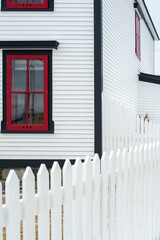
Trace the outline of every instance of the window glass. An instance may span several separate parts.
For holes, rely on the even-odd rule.
[[[11,124],[16,124],[14,125],[21,124],[26,124],[27,122],[26,104],[26,94],[24,93],[12,93],[11,96]]]
[[[28,106],[29,108],[28,112],[29,114],[29,118],[28,120],[29,124],[43,124],[44,122],[44,106],[43,102],[44,102],[43,98],[43,94],[39,93],[33,93],[29,94],[29,102]]]
[[[11,61],[11,77],[12,87],[12,91],[26,91],[27,83],[27,60],[20,59],[16,59]]]
[[[32,91],[43,91],[44,73],[44,61],[42,60],[29,60],[29,90]]]

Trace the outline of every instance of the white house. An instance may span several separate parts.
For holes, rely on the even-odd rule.
[[[130,109],[140,113],[146,113],[146,107],[145,94],[152,90],[154,98],[154,85],[139,81],[139,74],[142,81],[149,77],[150,81],[154,78],[155,42],[159,38],[144,1],[140,0],[135,1],[117,0],[53,0],[2,0],[0,15],[0,46],[1,50],[0,73],[1,90],[0,95],[1,104],[0,111],[1,124],[0,143],[0,166],[22,166],[29,165],[36,166],[44,160],[49,167],[54,160],[75,159],[78,155],[82,158],[87,154],[93,155],[95,151],[101,155],[102,151],[102,92],[111,95],[123,103]]]

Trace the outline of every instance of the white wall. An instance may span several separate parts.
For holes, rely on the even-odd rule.
[[[94,52],[93,39],[94,39],[93,30],[93,0],[55,0],[55,8],[54,12],[0,12],[0,40],[56,40],[60,42],[59,50],[53,52],[53,120],[55,123],[55,134],[0,134],[0,159],[63,159],[68,158],[73,159],[78,156],[83,157],[87,154],[94,154],[94,60],[93,56]],[[0,121],[2,118],[2,62],[0,62]]]
[[[133,0],[103,0],[103,45],[104,49],[103,56],[103,64],[104,88],[104,92],[116,98],[121,102],[126,105],[129,109],[137,111],[138,109],[138,83],[138,75],[140,71],[147,72],[152,74],[154,71],[154,42],[143,20],[141,20],[141,62],[138,58],[135,53],[135,10],[133,7]]]

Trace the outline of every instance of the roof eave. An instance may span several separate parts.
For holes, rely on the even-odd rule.
[[[144,0],[136,0],[136,3],[137,1],[143,13],[145,20],[145,21],[149,28],[151,32],[154,39],[154,40],[159,41],[160,39],[158,33],[151,17],[147,7]]]

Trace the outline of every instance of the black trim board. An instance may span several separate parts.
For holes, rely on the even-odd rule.
[[[26,134],[41,133],[39,134],[46,133],[53,133],[54,131],[54,123],[52,120],[52,51],[50,50],[39,50],[35,51],[29,50],[20,51],[8,50],[3,50],[3,119],[1,123],[1,133],[16,133],[20,134],[24,133]],[[6,126],[6,109],[7,103],[6,105],[7,100],[6,91],[7,91],[6,80],[7,74],[6,59],[7,55],[26,55],[24,54],[29,55],[48,55],[48,62],[49,66],[48,73],[48,127],[49,127],[48,131],[7,131]]]
[[[102,74],[102,0],[95,0],[94,3],[94,101],[95,99],[94,104],[95,117],[94,121],[95,129],[94,138],[95,146],[94,150],[96,154],[97,152],[101,158],[102,152],[102,93],[103,89]]]
[[[139,81],[148,82],[149,83],[160,84],[160,76],[158,75],[153,75],[144,73],[140,73],[139,76]]]
[[[27,11],[31,12],[32,11],[54,11],[54,0],[48,0],[48,8],[40,8],[42,9],[34,8],[10,8],[10,9],[6,7],[6,0],[1,0],[1,11]]]
[[[58,162],[58,163],[61,168],[62,169],[64,165],[65,161],[64,159],[60,160],[50,160],[46,159],[42,160],[28,159],[24,159],[12,160],[7,159],[3,160],[0,160],[0,168],[25,168],[29,166],[33,168],[39,168],[41,164],[45,164],[47,168],[52,168],[54,162]],[[75,162],[75,160],[70,160],[71,164],[73,165]]]
[[[57,49],[59,44],[59,42],[55,41],[0,41],[0,49],[35,49],[33,50],[40,49]]]

